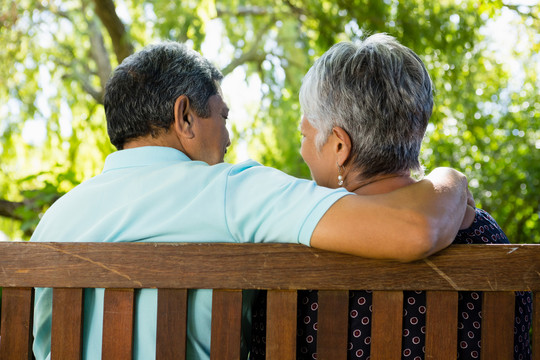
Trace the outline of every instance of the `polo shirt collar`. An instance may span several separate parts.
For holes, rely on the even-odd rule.
[[[183,161],[191,161],[187,155],[180,151],[171,147],[149,146],[144,146],[131,149],[117,151],[107,156],[104,167],[103,172],[121,168],[146,166],[161,163],[177,163]]]

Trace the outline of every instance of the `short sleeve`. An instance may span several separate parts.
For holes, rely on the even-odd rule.
[[[314,182],[295,178],[275,169],[262,166],[252,160],[233,166],[228,175],[225,194],[225,209],[226,223],[233,238],[238,242],[269,242],[300,243],[309,246],[312,233],[325,212],[340,198],[351,193],[343,189],[331,189],[318,186]]]

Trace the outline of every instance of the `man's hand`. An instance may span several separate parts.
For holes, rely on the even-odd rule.
[[[475,208],[476,210],[474,198],[472,194],[468,188],[467,189],[467,207],[460,229],[461,230],[469,228],[472,224],[474,220],[475,216]]]

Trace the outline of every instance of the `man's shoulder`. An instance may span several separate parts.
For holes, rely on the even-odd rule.
[[[264,166],[260,163],[254,160],[250,159],[234,164],[226,163],[227,166],[228,164],[228,171],[230,175],[235,175],[246,171],[252,169],[256,168],[257,169],[269,169],[277,171],[279,170],[268,167]]]
[[[240,179],[252,179],[259,182],[260,181],[264,182],[268,181],[273,182],[296,182],[294,181],[304,182],[309,181],[304,179],[300,179],[285,173],[282,171],[271,167],[265,166],[251,159],[235,164],[229,164],[227,171],[227,175],[229,178]]]

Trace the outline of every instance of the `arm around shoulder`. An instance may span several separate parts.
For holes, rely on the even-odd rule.
[[[311,246],[332,251],[348,253],[364,257],[410,261],[426,257],[450,245],[458,231],[464,217],[467,198],[467,181],[464,175],[455,170],[447,168],[438,168],[421,181],[387,194],[367,196],[351,195],[338,200],[323,216],[312,234]]]

